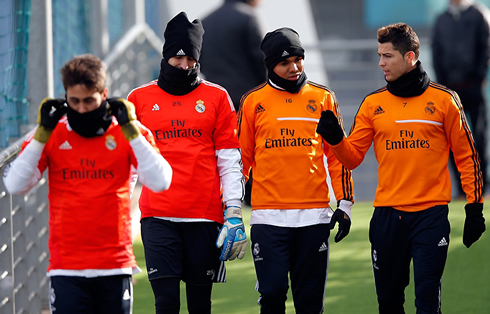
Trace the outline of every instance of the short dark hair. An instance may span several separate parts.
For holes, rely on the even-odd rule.
[[[419,56],[420,46],[419,38],[415,32],[408,24],[402,23],[396,23],[386,26],[382,27],[378,29],[377,34],[377,38],[379,43],[392,43],[394,49],[400,52],[403,57],[408,51],[413,51],[415,55],[415,59],[418,59]]]
[[[102,61],[94,55],[88,54],[76,56],[67,62],[65,64],[60,70],[63,84],[65,90],[69,87],[80,84],[85,86],[90,89],[94,88],[99,92],[103,92],[106,85],[106,68]]]

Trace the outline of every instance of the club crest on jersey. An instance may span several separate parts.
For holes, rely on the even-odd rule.
[[[425,113],[429,115],[431,115],[435,113],[435,107],[433,102],[428,102],[426,107],[425,109]]]
[[[108,149],[112,151],[113,150],[116,148],[117,144],[114,138],[115,137],[111,135],[107,135],[109,136],[106,136],[106,140],[105,144],[107,148]]]
[[[202,100],[197,100],[196,103],[195,110],[199,113],[203,113],[206,109],[204,105],[204,101]]]
[[[310,111],[308,112],[313,113],[317,111],[317,106],[315,100],[311,99],[312,100],[309,100],[307,105],[306,107],[307,111]]]

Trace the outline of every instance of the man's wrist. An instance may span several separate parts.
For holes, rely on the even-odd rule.
[[[36,140],[40,143],[46,144],[49,139],[54,129],[45,128],[44,126],[40,125],[39,125],[36,130],[33,137]]]
[[[44,149],[46,143],[42,143],[37,140],[38,139],[33,138],[33,140],[27,145],[25,149],[27,149],[27,146],[32,150],[40,154],[41,154]]]
[[[338,209],[340,209],[346,213],[349,217],[350,219],[351,217],[351,211],[353,204],[353,202],[346,200],[342,200],[344,199],[340,200],[338,205]]]
[[[225,205],[227,207],[239,207],[241,208],[242,203],[240,199],[231,199],[227,201],[226,200]]]
[[[228,206],[225,211],[224,216],[225,220],[227,220],[233,218],[238,218],[241,220],[242,218],[241,207],[233,206]]]
[[[127,140],[130,141],[138,137],[141,133],[137,125],[133,122],[134,121],[121,125],[121,130]]]

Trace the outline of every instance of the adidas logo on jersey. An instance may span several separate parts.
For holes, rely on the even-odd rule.
[[[378,106],[374,113],[374,115],[378,115],[386,112],[380,107],[382,106]]]
[[[283,51],[282,56],[280,57],[284,57],[289,55],[290,54],[286,51]]]
[[[447,246],[448,244],[448,243],[445,238],[446,237],[443,237],[438,244],[439,247],[443,246]]]
[[[265,110],[260,103],[256,108],[256,109],[255,113],[257,114],[265,111]]]
[[[326,242],[323,242],[319,249],[319,252],[322,252],[327,250],[328,248],[326,244],[324,243]]]
[[[58,147],[60,148],[58,149],[63,150],[71,150],[72,148],[72,146],[68,143],[70,142],[66,141]]]
[[[181,56],[185,56],[185,51],[184,53],[183,49],[180,49],[177,53],[176,55]]]
[[[160,110],[159,106],[157,105],[159,104],[154,104],[153,108],[152,106],[152,111],[156,111]]]

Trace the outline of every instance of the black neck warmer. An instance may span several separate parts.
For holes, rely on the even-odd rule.
[[[290,93],[298,93],[301,89],[306,83],[307,81],[307,77],[304,70],[298,79],[294,81],[287,80],[277,75],[272,69],[268,69],[268,79],[274,84]]]
[[[112,123],[112,116],[108,112],[108,105],[107,101],[103,101],[101,105],[95,110],[84,113],[80,113],[74,110],[69,106],[67,106],[67,117],[70,127],[78,134],[84,137],[93,137],[103,135]]]
[[[427,74],[424,70],[422,66],[420,61],[417,61],[416,68],[409,72],[403,75],[396,80],[391,82],[387,82],[387,88],[389,92],[396,96],[401,97],[411,97],[418,96],[424,93],[428,87],[430,82],[430,79]]]
[[[164,59],[162,59],[161,64],[160,73],[158,79],[158,85],[161,89],[170,94],[178,96],[187,94],[191,92],[199,86],[200,80],[198,76],[200,72],[200,66],[197,62],[195,67],[187,70],[180,69],[171,65]]]

